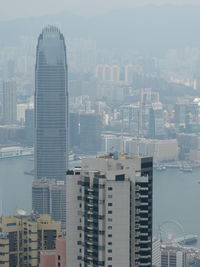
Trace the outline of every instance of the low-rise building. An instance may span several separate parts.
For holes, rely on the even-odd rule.
[[[56,243],[56,237],[60,235],[61,227],[60,222],[53,221],[49,215],[36,215],[32,214],[27,216],[24,212],[19,212],[20,214],[13,216],[4,216],[0,217],[0,236],[1,254],[0,267],[17,267],[26,266],[37,267],[39,263],[39,255],[41,250],[50,250],[55,249]]]

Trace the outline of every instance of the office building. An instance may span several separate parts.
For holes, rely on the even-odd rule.
[[[184,249],[176,247],[165,247],[167,248],[162,248],[161,253],[161,267],[186,267],[186,252]]]
[[[11,81],[4,81],[3,84],[3,123],[7,125],[12,124],[16,124],[17,120],[17,105],[16,88],[16,84],[14,81],[10,80]]]
[[[80,149],[82,152],[97,153],[101,148],[101,129],[102,127],[101,116],[96,114],[88,113],[84,113],[86,114],[80,114]]]
[[[35,77],[35,178],[52,178],[58,180],[65,180],[68,157],[68,99],[67,70],[66,49],[64,37],[59,30],[59,29],[53,26],[49,26],[44,28],[38,39],[36,58]]]
[[[70,113],[69,116],[69,131],[70,149],[79,149],[80,145],[80,117],[79,113]]]
[[[66,229],[67,237],[67,266],[73,266],[138,267],[152,267],[152,180],[153,163],[151,157],[137,157],[119,156],[115,153],[110,155],[83,159],[82,168],[77,168],[68,171],[67,179],[67,225]]]
[[[26,266],[37,267],[39,263],[39,255],[41,250],[50,250],[55,249],[55,245],[56,237],[60,235],[60,223],[58,222],[52,221],[49,215],[44,215],[40,216],[36,215],[18,215],[16,216],[6,216],[0,217],[0,245],[1,249],[0,264],[1,267],[17,267]]]
[[[176,103],[174,107],[174,121],[176,126],[179,127],[181,125],[185,126],[187,113],[187,107],[186,103]]]
[[[25,112],[25,141],[27,144],[32,146],[34,142],[34,109],[26,109]]]
[[[34,212],[41,214],[51,214],[53,220],[58,221],[62,222],[61,223],[62,228],[65,229],[66,225],[66,187],[63,181],[57,181],[54,179],[38,179],[33,181],[32,186],[32,208]]]
[[[163,139],[165,134],[164,127],[164,114],[163,110],[162,103],[158,102],[159,103],[152,103],[152,107],[150,108],[149,121],[149,138],[155,139],[155,138],[159,139]]]

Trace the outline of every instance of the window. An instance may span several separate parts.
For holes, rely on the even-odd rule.
[[[112,267],[112,265],[108,265],[108,267]]]
[[[112,222],[112,218],[108,218],[108,222]]]
[[[112,242],[108,242],[108,245],[112,245]]]
[[[112,257],[108,257],[108,261],[112,261]]]
[[[112,249],[108,249],[108,253],[112,253]]]
[[[108,226],[108,230],[112,230],[112,226]]]
[[[112,206],[112,203],[108,203],[108,206]]]
[[[109,193],[108,198],[112,198],[112,194],[111,196]]]
[[[108,237],[111,238],[112,236],[112,234],[108,234]]]
[[[115,178],[116,181],[124,181],[125,179],[125,175],[123,174],[119,175],[116,175]]]
[[[109,209],[108,214],[112,214],[112,210],[110,210]]]
[[[58,260],[62,259],[61,258],[60,254],[59,256],[58,254]]]
[[[112,187],[108,187],[108,191],[112,191],[113,188]]]

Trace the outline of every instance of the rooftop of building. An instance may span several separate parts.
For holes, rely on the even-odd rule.
[[[39,179],[35,179],[32,183],[33,186],[35,187],[39,186],[37,187],[47,187],[51,185],[52,186],[59,187],[64,185],[64,181],[59,181],[55,179],[41,178]]]
[[[53,32],[56,33],[54,32],[60,33],[60,30],[57,26],[53,25],[48,25],[44,27],[42,31],[44,33],[48,33]]]

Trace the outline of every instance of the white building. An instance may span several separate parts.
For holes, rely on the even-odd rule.
[[[76,168],[68,172],[67,183],[67,238],[68,242],[67,249],[67,266],[74,267],[92,266],[119,267],[152,267],[152,167],[153,165],[151,157],[135,157],[121,156],[119,159],[117,154],[107,156],[101,156],[97,158],[89,158],[83,159],[82,168]]]
[[[159,239],[154,238],[153,240],[152,247],[152,266],[155,267],[161,267],[161,244]]]
[[[120,80],[120,66],[116,64],[114,65],[102,64],[100,64],[96,66],[95,71],[95,77],[99,80],[107,82],[119,82]]]
[[[173,247],[165,247],[167,248],[163,248],[161,252],[161,267],[186,267],[186,251],[182,250],[184,249]]]

